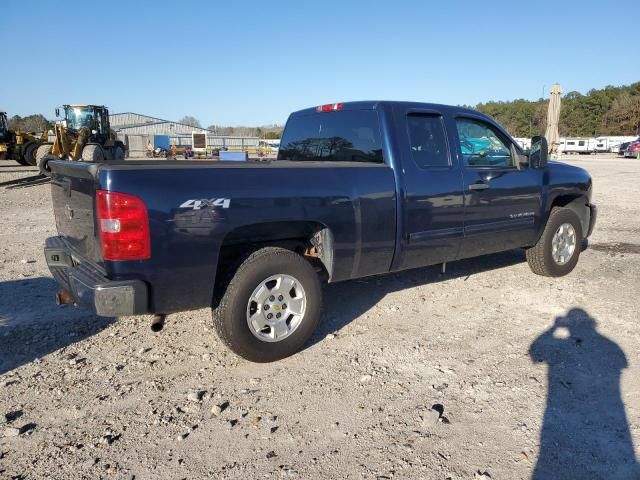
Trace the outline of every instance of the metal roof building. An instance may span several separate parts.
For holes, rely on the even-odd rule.
[[[225,148],[233,150],[250,150],[259,147],[259,139],[255,137],[238,137],[216,136],[212,132],[200,127],[194,127],[180,123],[131,112],[113,114],[109,116],[111,128],[117,132],[118,138],[124,142],[131,156],[141,155],[145,153],[148,142],[154,143],[154,135],[165,135],[169,137],[169,142],[178,146],[192,146],[192,133],[206,133],[206,142],[208,147],[215,148]]]
[[[111,128],[118,132],[126,134],[183,136],[190,136],[192,132],[207,133],[206,129],[198,127],[193,127],[185,124],[130,112],[112,114],[109,116]]]

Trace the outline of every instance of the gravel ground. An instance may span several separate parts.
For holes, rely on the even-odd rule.
[[[48,185],[8,184],[37,172],[6,161],[0,164],[0,478],[297,478],[536,479],[640,479],[636,457],[640,457],[640,342],[638,322],[640,299],[640,217],[637,209],[640,178],[640,162],[601,155],[597,157],[570,157],[569,161],[589,169],[595,180],[594,202],[599,206],[599,224],[574,273],[558,280],[532,275],[521,250],[450,264],[445,275],[432,268],[326,286],[322,327],[304,351],[284,361],[263,365],[247,363],[225,350],[212,331],[208,309],[171,315],[162,333],[151,333],[148,317],[98,318],[81,308],[54,305],[55,286],[40,251],[46,237],[55,233]]]

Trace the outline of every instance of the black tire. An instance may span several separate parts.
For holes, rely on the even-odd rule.
[[[23,166],[30,166],[30,165],[23,157],[14,158],[16,159],[14,160],[19,164]]]
[[[105,157],[104,153],[101,146],[96,144],[91,144],[85,146],[82,151],[81,160],[85,162],[100,162],[104,161]]]
[[[552,209],[543,233],[536,245],[530,248],[526,252],[526,257],[531,270],[538,275],[553,277],[560,277],[569,274],[575,267],[579,259],[583,235],[580,220],[577,214],[570,209],[556,207]],[[573,227],[576,239],[575,247],[571,256],[565,264],[559,264],[554,260],[552,251],[553,249],[552,243],[554,236],[562,224],[569,224]]]
[[[35,157],[37,165],[40,171],[40,173],[48,177],[52,176],[51,175],[51,171],[48,165],[49,160],[52,158],[51,154],[51,150],[52,144],[43,144],[38,147]]]
[[[30,142],[24,147],[22,161],[18,160],[22,165],[36,166],[37,164],[35,156],[38,146],[38,144],[34,142]]]
[[[223,287],[216,291],[212,309],[213,324],[221,340],[236,354],[250,361],[262,363],[276,361],[287,357],[299,351],[315,330],[320,319],[321,297],[320,280],[310,263],[301,256],[289,250],[276,247],[268,247],[256,251],[240,260],[237,268],[230,268],[226,278],[221,279]],[[252,293],[257,286],[273,275],[292,275],[301,285],[306,295],[306,307],[302,319],[297,327],[286,337],[279,341],[269,342],[260,339],[250,330],[247,319],[247,310]]]
[[[117,145],[113,148],[113,152],[112,159],[116,161],[123,160],[124,160],[125,156],[125,153],[123,147],[119,145]]]

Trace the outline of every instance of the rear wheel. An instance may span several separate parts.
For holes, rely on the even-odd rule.
[[[51,171],[48,164],[49,160],[52,158],[51,153],[51,148],[52,144],[42,144],[37,148],[35,156],[37,166],[42,174],[49,177],[51,176]]]
[[[116,145],[113,150],[113,160],[124,160],[125,154],[124,155],[124,150],[120,145]]]
[[[17,157],[19,158],[15,158],[15,161],[21,165],[24,166],[30,166],[30,164],[23,158],[25,157]]]
[[[238,355],[253,362],[271,362],[287,357],[299,351],[315,330],[320,318],[321,290],[319,278],[310,264],[301,256],[291,251],[275,247],[268,247],[254,252],[243,260],[237,269],[231,269],[229,277],[223,282],[226,286],[214,299],[213,320],[214,326],[221,340]]]
[[[581,249],[581,244],[583,236],[579,217],[573,210],[566,208],[553,208],[542,235],[537,244],[526,251],[527,260],[532,271],[539,275],[554,277],[558,277],[566,275],[574,269],[578,261]]]
[[[20,164],[27,165],[36,166],[37,164],[35,155],[39,144],[31,142],[26,145],[23,151],[23,156],[22,161],[18,160]]]
[[[87,162],[101,162],[105,159],[104,153],[101,146],[94,144],[84,146],[82,151],[81,160]]]

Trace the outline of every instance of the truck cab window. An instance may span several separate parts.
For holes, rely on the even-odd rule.
[[[442,116],[436,115],[412,114],[407,117],[407,121],[411,154],[415,163],[421,168],[448,167],[450,163]]]
[[[324,112],[292,117],[287,124],[283,136],[278,154],[278,160],[301,161],[369,162],[376,163],[383,163],[381,139],[377,114],[374,110],[348,110],[336,112]]]
[[[456,124],[459,138],[461,155],[464,161],[464,166],[475,167],[485,167],[508,168],[514,166],[511,150],[509,143],[495,128],[484,122],[475,119],[467,118],[456,118]]]

